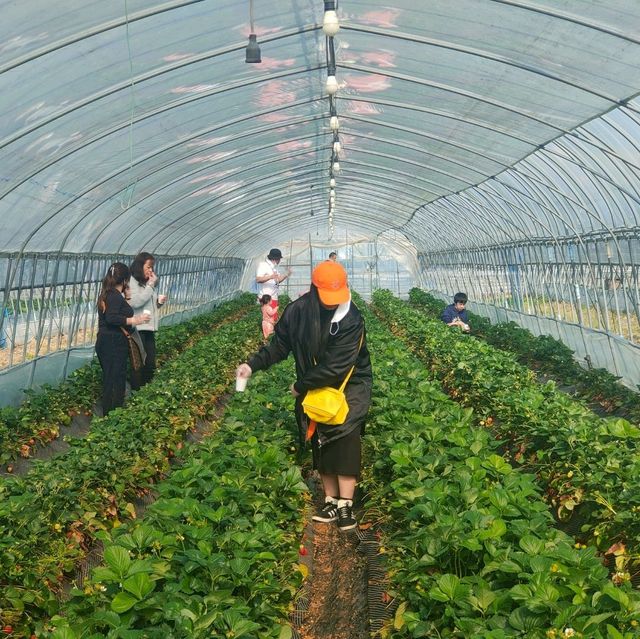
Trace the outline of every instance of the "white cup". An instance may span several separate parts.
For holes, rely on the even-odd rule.
[[[148,319],[146,320],[150,319],[151,315],[151,311],[148,309],[144,309],[142,312],[142,314]]]
[[[245,391],[247,385],[248,379],[247,377],[236,377],[236,390],[237,392],[241,392]]]

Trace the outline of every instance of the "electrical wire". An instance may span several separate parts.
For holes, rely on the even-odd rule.
[[[122,211],[129,210],[137,184],[137,178],[133,179],[133,167],[134,161],[133,157],[134,151],[134,133],[133,128],[136,108],[135,93],[135,83],[134,78],[129,22],[128,1],[124,0],[125,16],[125,27],[129,66],[130,78],[130,112],[129,135],[129,184],[127,188],[123,193],[120,205]]]

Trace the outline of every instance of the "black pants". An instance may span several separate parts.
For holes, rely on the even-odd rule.
[[[147,330],[139,330],[139,334],[146,352],[146,357],[144,366],[138,371],[131,371],[131,389],[137,390],[149,382],[153,377],[156,366],[156,355],[155,332]]]
[[[99,333],[97,337],[96,351],[103,373],[103,389],[102,396],[103,414],[106,415],[112,410],[123,405],[125,393],[128,356],[127,338],[121,332],[117,333]]]

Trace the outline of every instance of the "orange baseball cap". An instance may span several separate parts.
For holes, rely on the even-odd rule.
[[[347,274],[344,268],[338,263],[331,261],[323,261],[313,270],[312,277],[312,283],[317,287],[319,296],[322,303],[326,305],[331,306],[349,301],[350,297],[350,293],[347,282]]]

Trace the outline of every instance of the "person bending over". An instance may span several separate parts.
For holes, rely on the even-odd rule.
[[[324,491],[324,505],[313,518],[316,522],[336,522],[340,531],[356,529],[357,524],[352,511],[354,493],[361,462],[361,436],[371,400],[372,371],[363,317],[351,299],[346,272],[340,264],[325,260],[313,270],[310,290],[287,306],[277,324],[272,339],[237,369],[237,376],[248,378],[256,371],[266,369],[293,354],[296,366],[296,381],[291,387],[291,393],[296,399],[295,414],[299,429],[312,442],[313,466],[320,474]],[[338,388],[351,372],[345,389],[349,410],[345,422],[339,425],[327,425],[310,421],[303,412],[302,401],[308,390],[329,386]]]
[[[444,311],[442,312],[441,319],[449,326],[458,326],[465,332],[469,332],[470,328],[466,309],[465,309],[468,298],[466,294],[458,291],[453,298],[453,303],[445,307]]]

